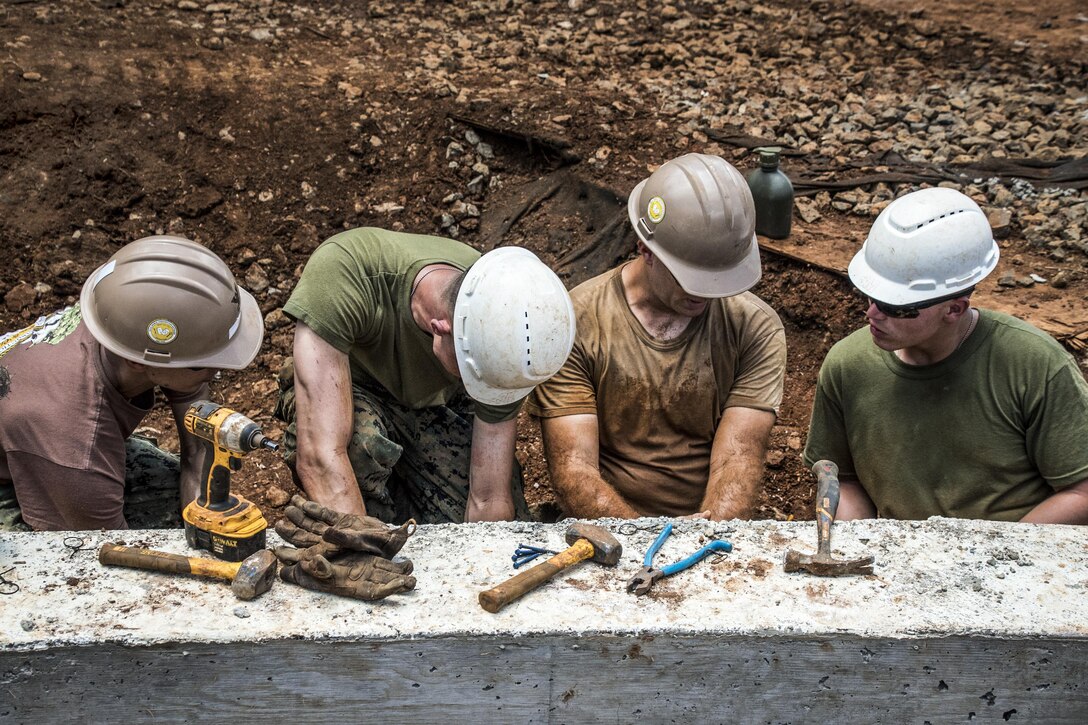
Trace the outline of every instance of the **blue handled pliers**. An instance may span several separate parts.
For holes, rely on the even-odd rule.
[[[639,573],[632,577],[627,584],[627,590],[639,596],[647,594],[655,582],[692,566],[714,552],[730,552],[733,548],[730,542],[723,540],[715,540],[704,546],[693,554],[682,560],[659,569],[653,567],[653,558],[665,541],[671,534],[673,527],[671,523],[666,525],[646,553],[643,562],[643,566]]]

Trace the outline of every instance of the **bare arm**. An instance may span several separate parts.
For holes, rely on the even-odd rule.
[[[516,437],[516,419],[490,424],[476,418],[473,425],[468,501],[465,516],[465,522],[486,521],[508,521],[514,519],[515,510],[510,482],[512,474]]]
[[[561,507],[568,515],[580,518],[598,518],[603,517],[636,518],[641,515],[609,484],[601,477],[598,466],[599,444],[598,417],[591,413],[541,419],[543,443],[550,477]]]
[[[1083,525],[1088,524],[1088,478],[1055,493],[1032,509],[1020,521],[1027,523],[1043,523],[1076,524]]]
[[[297,444],[296,471],[306,493],[310,499],[335,510],[358,515],[366,515],[364,503],[347,454],[347,449],[352,433],[353,411],[350,370],[347,355],[336,349],[302,322],[296,324],[294,348]]]
[[[184,424],[184,416],[190,406],[190,402],[170,402],[170,408],[179,435],[180,462],[179,503],[182,510],[199,495],[201,486],[205,483],[201,479],[202,465],[207,446],[186,430]],[[187,400],[207,399],[210,395],[208,387],[205,383],[196,396],[185,396]]]
[[[876,518],[878,513],[876,507],[856,477],[851,475],[839,475],[840,486],[840,501],[835,520],[850,520]]]
[[[709,518],[716,520],[735,518],[751,518],[763,472],[767,445],[775,420],[774,412],[743,407],[731,407],[726,409],[719,423],[712,446],[709,478],[705,495],[700,508],[709,512]]]

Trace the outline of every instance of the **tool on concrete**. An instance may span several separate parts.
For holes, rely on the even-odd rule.
[[[558,552],[549,549],[523,544],[519,544],[511,558],[515,569],[520,567],[534,560],[544,554],[549,554],[556,555]]]
[[[568,567],[588,559],[613,567],[619,560],[623,550],[620,542],[605,529],[596,525],[580,522],[571,525],[564,536],[570,547],[529,570],[523,571],[498,586],[480,593],[479,602],[486,611],[494,613],[506,605],[543,584]]]
[[[707,544],[691,555],[673,564],[660,568],[653,567],[653,559],[667,538],[672,534],[673,524],[669,523],[664,528],[647,551],[644,558],[642,569],[628,581],[627,591],[640,596],[647,594],[655,582],[691,567],[711,554],[717,552],[729,553],[733,548],[730,542],[722,540],[715,540]]]
[[[816,555],[807,555],[790,549],[785,556],[784,571],[789,572],[805,571],[816,576],[840,576],[873,574],[873,556],[865,557],[849,560],[837,560],[831,556],[831,527],[834,521],[840,497],[840,485],[837,465],[830,460],[821,460],[815,463],[812,470],[818,477],[816,508],[816,515],[818,535],[818,551]]]
[[[267,549],[256,552],[241,562],[225,562],[212,559],[191,557],[150,549],[131,547],[106,543],[99,550],[99,560],[102,565],[127,567],[159,572],[230,580],[232,592],[241,600],[250,600],[269,590],[276,576],[278,563],[273,553]]]
[[[260,447],[278,450],[278,444],[265,436],[257,424],[242,414],[210,401],[196,401],[184,415],[185,429],[204,442],[206,447],[202,471],[202,487],[199,496],[183,510],[186,540],[192,548],[208,550],[218,558],[233,562],[242,561],[265,547],[267,523],[259,508],[245,497],[230,493],[230,473],[241,469],[241,458]]]

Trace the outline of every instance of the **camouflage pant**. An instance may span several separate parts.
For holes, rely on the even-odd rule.
[[[398,402],[383,390],[353,385],[353,433],[348,446],[348,456],[369,514],[389,523],[400,523],[412,517],[419,523],[463,522],[468,498],[472,424],[471,399],[461,395],[447,405],[413,410]],[[292,361],[287,360],[279,376],[280,396],[274,413],[288,425],[283,438],[282,452],[287,463],[294,470],[296,451],[295,397]],[[517,520],[531,520],[524,494],[520,467],[515,459],[511,483]]]
[[[154,443],[142,437],[134,436],[126,440],[126,474],[123,512],[129,527],[135,529],[180,528],[182,524],[179,509],[179,487],[180,465],[178,457],[157,447]],[[0,531],[29,531],[30,527],[23,521],[13,485],[6,482],[0,482]]]

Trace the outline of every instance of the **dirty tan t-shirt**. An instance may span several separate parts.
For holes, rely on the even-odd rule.
[[[0,337],[0,480],[12,482],[24,521],[36,530],[127,529],[123,513],[125,474],[125,439],[134,431],[155,401],[153,390],[132,401],[124,397],[109,379],[102,360],[102,349],[81,320],[78,305],[41,318],[32,326]],[[197,396],[166,395],[174,402],[189,402]]]
[[[356,384],[381,386],[402,404],[414,409],[445,404],[465,389],[460,379],[448,373],[433,353],[432,336],[420,328],[411,314],[411,287],[418,272],[429,264],[443,263],[465,271],[481,254],[465,244],[445,238],[393,232],[375,228],[360,228],[339,233],[322,243],[309,259],[297,286],[283,309],[286,315],[307,325],[324,340],[349,357],[352,380]],[[487,405],[474,400],[474,412],[483,422],[494,423],[515,418],[521,405],[521,400],[506,406]]]
[[[776,412],[782,400],[786,353],[784,330],[776,312],[750,292],[712,302],[702,316],[693,320],[681,337],[665,342],[655,340],[645,330],[625,302],[620,266],[580,285],[571,294],[577,317],[577,337],[571,356],[557,375],[538,387],[527,403],[527,411],[542,418],[591,413],[598,416],[601,476],[643,515],[683,515],[697,511],[706,490],[713,439],[725,408],[736,406]]]

